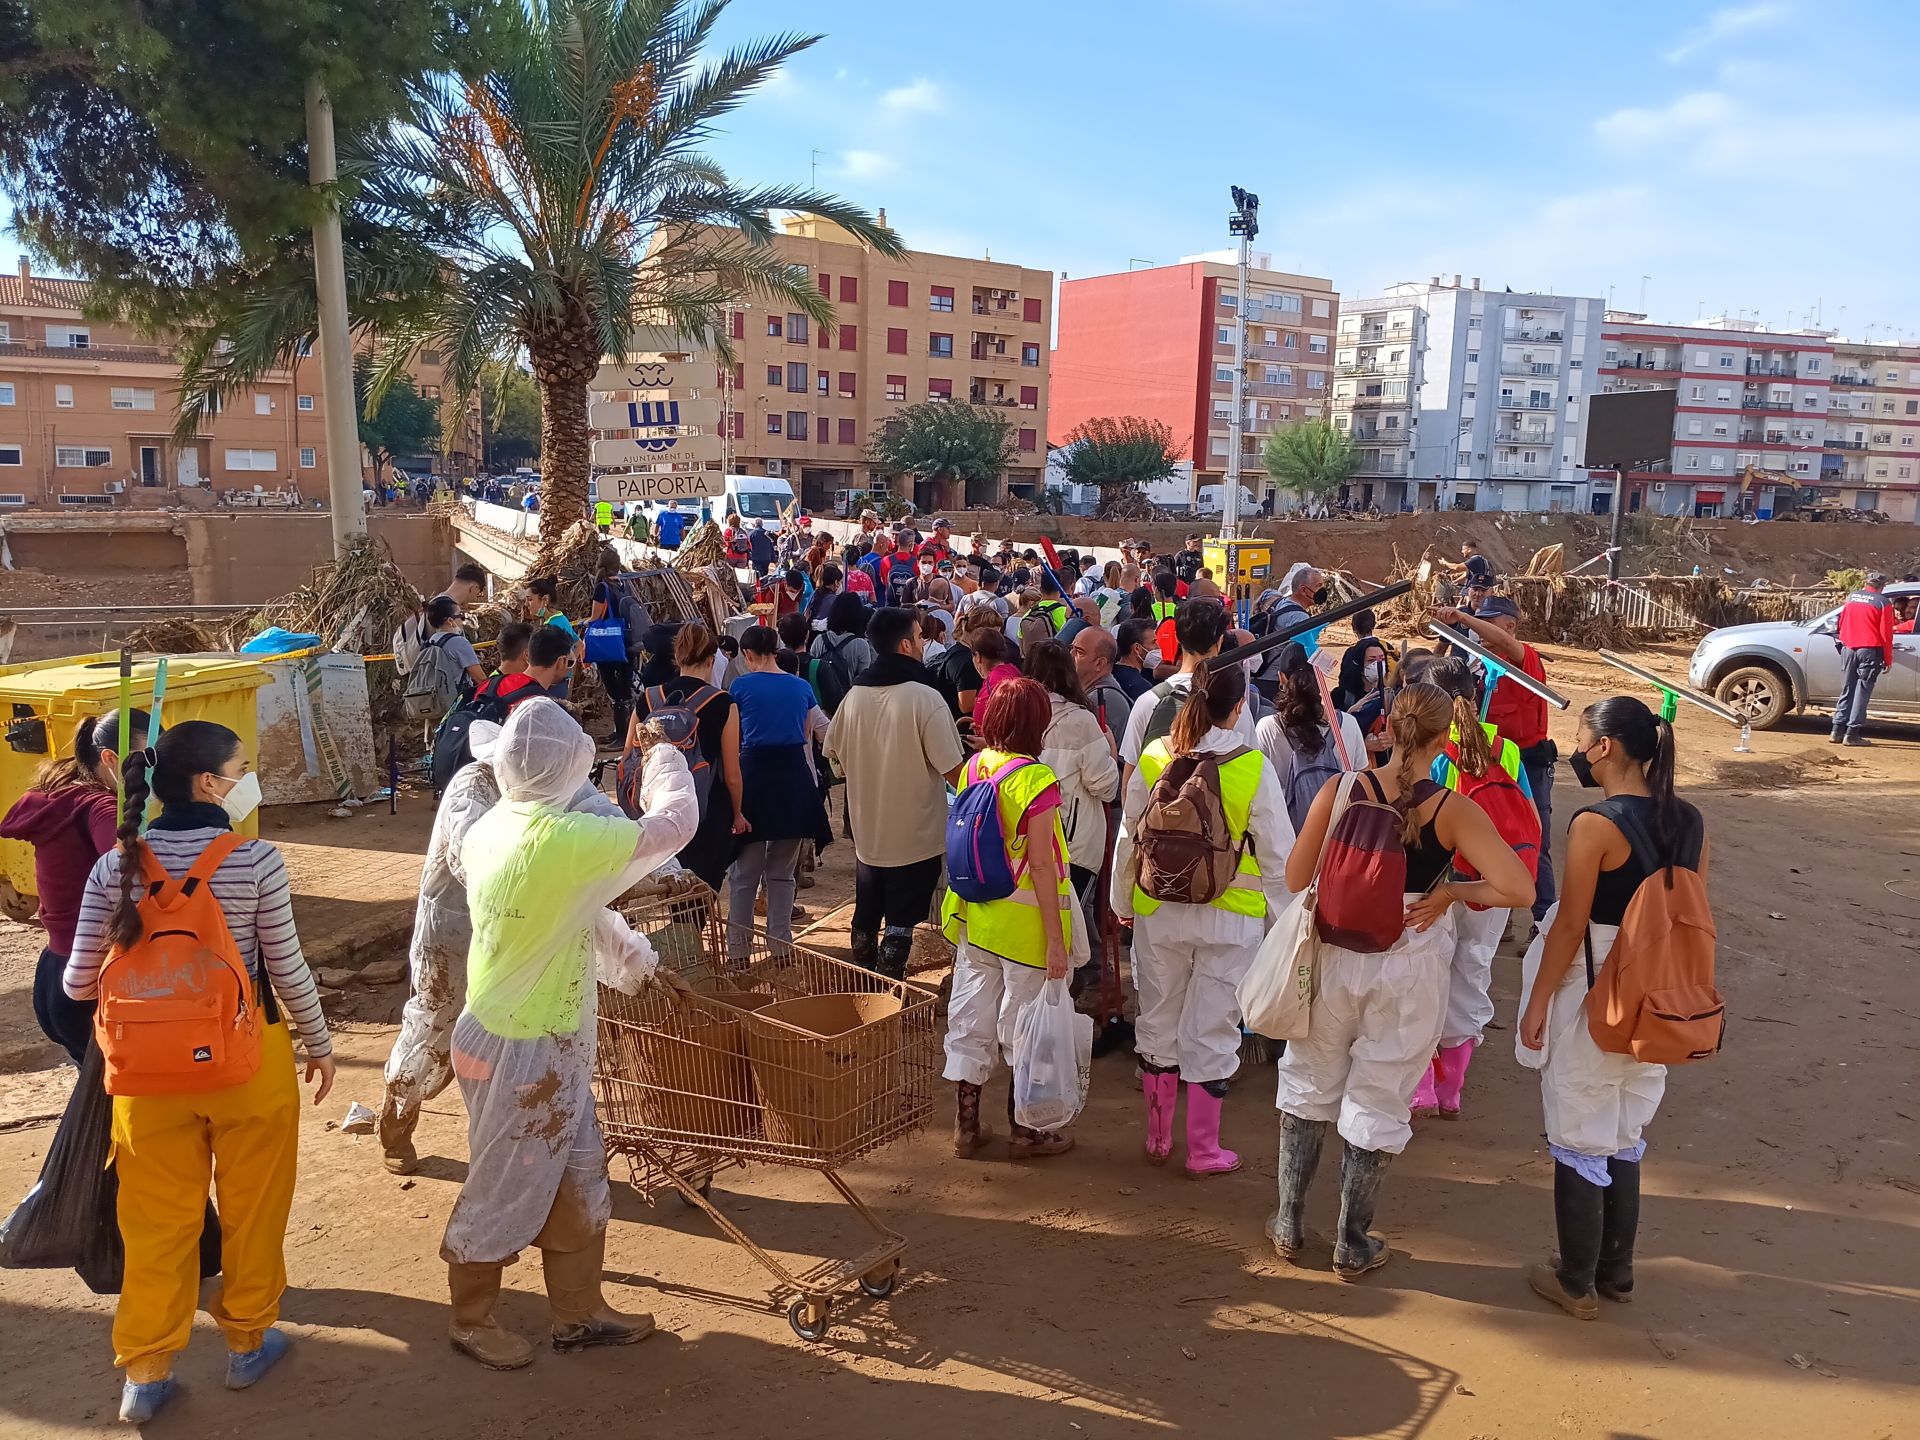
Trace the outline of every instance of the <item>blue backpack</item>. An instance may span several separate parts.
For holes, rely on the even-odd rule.
[[[1002,825],[998,801],[1000,784],[1013,772],[1035,762],[1016,756],[990,775],[980,776],[978,756],[968,762],[969,782],[949,810],[946,835],[946,860],[949,888],[965,902],[976,903],[1002,900],[1013,894],[1017,886]]]

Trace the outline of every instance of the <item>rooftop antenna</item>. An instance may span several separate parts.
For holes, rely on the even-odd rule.
[[[810,151],[810,188],[817,191],[818,185],[817,173],[818,169],[818,161],[823,151],[816,148]]]

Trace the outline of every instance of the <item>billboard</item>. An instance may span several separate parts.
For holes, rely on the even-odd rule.
[[[1589,469],[1637,469],[1671,462],[1677,397],[1674,387],[1644,390],[1596,393],[1586,398],[1585,444],[1580,463]]]

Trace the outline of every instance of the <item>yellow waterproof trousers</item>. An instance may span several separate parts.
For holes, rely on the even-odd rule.
[[[284,1022],[264,1029],[261,1068],[247,1083],[221,1090],[172,1096],[114,1097],[112,1136],[119,1181],[118,1218],[125,1249],[125,1275],[113,1329],[115,1363],[137,1382],[169,1376],[174,1356],[186,1347],[199,1293],[200,1238],[211,1180],[221,1221],[223,1286],[207,1307],[236,1353],[258,1349],[263,1332],[276,1322],[286,1279],[282,1246],[296,1180],[299,1093],[292,1043]]]

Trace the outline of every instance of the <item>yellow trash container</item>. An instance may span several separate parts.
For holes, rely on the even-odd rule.
[[[73,735],[82,717],[103,715],[121,703],[118,654],[107,653],[0,668],[0,786],[0,813],[4,813],[30,786],[39,767],[50,758],[70,753]],[[238,735],[250,760],[258,757],[256,690],[267,681],[265,669],[249,657],[171,656],[162,707],[162,728],[197,719],[223,724]],[[36,887],[32,846],[22,841],[0,840],[0,908],[20,918],[31,914]],[[156,662],[149,656],[133,664],[132,704],[151,710]],[[258,812],[237,829],[249,836],[258,835]]]

